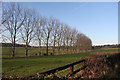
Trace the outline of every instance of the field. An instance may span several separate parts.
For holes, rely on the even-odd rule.
[[[82,53],[80,54],[73,54],[65,55],[51,56],[35,57],[23,58],[7,59],[3,59],[3,72],[6,73],[14,75],[18,74],[18,75],[22,76],[26,76],[34,74],[40,72],[50,69],[58,67],[72,62],[79,60],[81,56],[85,57],[89,55],[89,53]]]
[[[12,48],[10,47],[2,47],[2,54],[3,52],[2,57],[11,57],[12,53],[11,55],[12,51]],[[15,52],[15,56],[17,57],[21,57],[25,56],[25,48],[23,47],[16,47]],[[39,48],[28,48],[28,56],[37,56],[35,55],[39,54]],[[46,54],[46,48],[42,48],[41,50],[41,54],[42,56],[45,52]],[[52,49],[50,49],[48,50],[48,54],[49,56],[51,52],[52,54]],[[55,48],[55,53],[58,54],[58,50],[56,49]],[[60,49],[60,53],[62,53],[62,49]],[[66,49],[65,52],[67,52]]]
[[[3,52],[2,57],[11,57],[12,50],[11,47],[2,47],[2,54]],[[25,56],[25,48],[21,47],[16,47],[15,54],[16,57],[21,57]],[[29,48],[28,53],[29,56],[33,56],[37,54],[39,52],[39,48]],[[41,50],[43,56],[43,53],[47,50],[45,48]],[[52,50],[49,50],[49,54],[51,51]]]
[[[114,52],[118,51],[118,48],[110,48],[106,49],[100,49],[94,50],[87,52],[76,54],[67,54],[63,55],[49,56],[45,56],[37,57],[39,56],[34,57],[18,58],[4,59],[2,60],[3,64],[2,62],[2,67],[3,73],[7,74],[11,76],[18,77],[16,76],[23,77],[28,76],[33,74],[38,73],[54,68],[65,65],[66,64],[76,61],[77,61],[82,57],[84,58],[88,56],[92,53],[103,52]],[[6,50],[4,46],[3,50],[3,54],[4,58],[6,54],[7,55],[9,54],[9,51],[8,54],[7,53],[7,48]],[[17,48],[19,53],[21,55],[20,53],[24,53],[24,50],[20,49],[22,48]],[[36,49],[35,49],[31,49],[30,54],[33,54],[31,53],[36,51]]]
[[[12,51],[10,47],[2,47],[2,55],[3,59],[5,57],[11,57],[11,55]],[[21,47],[16,47],[15,54],[16,57],[21,57],[25,56],[25,48]],[[90,52],[93,52],[91,53],[96,52],[105,52],[118,51],[118,49],[116,48],[112,48],[108,49],[107,48],[103,49],[96,49]],[[35,55],[39,53],[39,48],[29,48],[28,55],[29,56],[37,56]],[[41,55],[42,55],[46,52],[46,48],[43,48],[41,51]],[[49,55],[52,51],[52,49],[49,49]],[[58,53],[58,51],[59,50],[55,49],[55,53]],[[60,50],[60,54],[62,51],[63,50]],[[71,52],[70,50],[69,54]],[[67,52],[66,49],[65,51]]]

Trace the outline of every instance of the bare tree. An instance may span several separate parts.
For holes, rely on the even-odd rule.
[[[70,49],[71,51],[69,52],[74,52],[74,48],[75,49],[74,45],[76,38],[77,30],[75,29],[71,29],[70,38]]]
[[[70,36],[71,32],[70,34],[71,30],[70,32],[71,28],[66,24],[64,28],[65,34],[64,33],[66,43],[66,47],[67,53],[68,55],[69,46]]]
[[[15,54],[15,46],[16,42],[20,39],[18,39],[19,31],[25,20],[26,17],[27,16],[22,14],[22,9],[20,5],[18,4],[13,3],[8,6],[9,7],[4,6],[3,8],[2,23],[4,27],[4,31],[8,31],[10,33],[10,37],[6,35],[4,35],[4,39],[5,38],[10,41],[11,41],[13,46],[12,51],[12,55],[14,58]]]
[[[52,29],[53,42],[53,56],[55,53],[55,49],[57,40],[58,34],[59,36],[58,31],[59,31],[60,23],[57,19],[52,19],[52,23],[54,23],[52,25],[53,29],[52,27],[53,31]]]
[[[63,24],[61,23],[59,28],[58,29],[58,34],[57,39],[58,49],[58,53],[60,53],[60,49],[62,45],[62,41],[63,39],[62,35],[63,29]]]
[[[65,25],[63,23],[63,28],[62,32],[63,30],[62,35],[62,40],[63,38],[62,43],[62,48],[63,52],[61,53],[65,54],[66,50],[65,52],[66,46],[66,34]]]
[[[35,26],[36,21],[35,12],[31,11],[33,10],[27,9],[25,10],[24,11],[24,15],[26,15],[26,20],[25,18],[24,24],[21,29],[21,35],[22,39],[25,43],[26,45],[26,49],[25,47],[26,50],[25,55],[28,56],[28,47],[32,39],[34,38],[35,34],[34,32]]]
[[[3,9],[2,22],[1,22],[4,27],[1,31],[0,29],[0,34],[6,31],[10,33],[11,34],[3,35],[4,39],[4,40],[8,40],[11,41],[12,45],[12,55],[14,58],[15,54],[15,45],[18,40],[20,40],[19,38],[23,37],[22,38],[22,39],[26,45],[25,49],[26,49],[25,55],[28,56],[28,47],[30,44],[33,38],[36,37],[36,38],[39,43],[39,55],[41,55],[41,45],[43,42],[46,46],[46,53],[48,56],[48,50],[50,46],[51,43],[52,45],[53,54],[55,54],[55,50],[57,45],[58,47],[58,54],[60,51],[61,46],[63,49],[63,53],[66,53],[66,50],[68,55],[68,53],[72,52],[72,47],[74,52],[75,48],[77,52],[78,49],[80,51],[82,49],[88,50],[86,49],[91,49],[92,42],[91,41],[88,37],[81,33],[78,33],[76,29],[71,29],[69,25],[61,23],[56,19],[52,17],[48,18],[43,17],[41,18],[35,15],[35,14],[36,13],[29,9],[22,9],[20,5],[18,4],[13,3],[8,6],[4,6]],[[21,33],[21,37],[20,35],[19,33]],[[69,50],[70,52],[68,52]]]
[[[51,20],[48,19],[47,21],[47,18],[44,18],[43,23],[43,30],[42,28],[43,32],[44,39],[43,39],[45,46],[46,44],[46,55],[48,55],[48,50],[49,42],[51,41],[49,41],[51,34],[52,30],[52,26],[54,25],[53,21],[50,19]]]
[[[35,35],[39,43],[39,57],[41,54],[41,46],[43,35],[43,29],[42,31],[43,27],[43,21],[42,17],[40,18],[41,17],[37,17],[36,23],[35,34],[37,35]]]

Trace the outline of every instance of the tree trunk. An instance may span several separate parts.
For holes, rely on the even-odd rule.
[[[73,55],[75,52],[75,46],[73,46]]]
[[[15,57],[15,38],[17,37],[14,36],[13,48],[12,58],[13,57]]]
[[[60,45],[58,41],[58,56],[60,53]]]
[[[77,53],[77,45],[76,47],[75,51],[76,49],[75,53]]]
[[[55,53],[55,47],[53,47],[53,56]]]
[[[58,56],[60,52],[60,47],[59,42],[58,40]]]
[[[66,53],[64,51],[64,49],[65,47],[63,45],[63,53],[62,54]]]
[[[74,53],[74,46],[73,49],[72,48],[73,51],[73,55]]]
[[[41,56],[41,40],[39,40],[39,56]]]
[[[47,57],[48,55],[48,40],[47,38],[47,42],[46,47],[47,45],[46,52]]]
[[[68,53],[68,45],[67,47],[67,55]]]
[[[60,47],[58,47],[58,56],[60,53]]]
[[[26,51],[25,55],[28,56],[28,44],[26,42]]]
[[[71,45],[70,50],[71,54],[73,54],[72,46]]]
[[[28,56],[28,48],[26,46],[26,56]]]
[[[53,56],[55,53],[55,42],[54,40],[53,47]]]
[[[68,53],[68,47],[69,49],[68,43],[68,39],[67,41],[67,48],[66,46],[67,50],[67,55]]]
[[[12,58],[13,57],[15,57],[15,53],[14,55],[15,51],[15,47],[13,46]]]

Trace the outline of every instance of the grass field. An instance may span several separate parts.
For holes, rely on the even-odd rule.
[[[50,56],[34,57],[23,58],[7,59],[3,59],[3,63],[2,65],[3,69],[3,73],[5,73],[9,74],[13,76],[18,75],[23,77],[24,76],[32,75],[33,74],[48,70],[49,69],[55,68],[69,63],[79,60],[81,56],[85,57],[89,55],[89,53],[81,53],[79,54],[72,54],[66,55]]]
[[[12,53],[11,55],[12,52],[12,49],[9,47],[2,47],[2,55],[3,59],[5,57],[11,57]],[[16,57],[21,57],[25,56],[25,48],[21,47],[16,47],[15,54]],[[104,49],[98,49],[91,51],[92,53],[95,52],[106,52],[104,51],[109,52],[114,51],[118,51],[118,48],[107,48],[109,49],[106,48]],[[34,56],[39,53],[39,48],[29,48],[28,55],[30,56]],[[45,48],[40,51],[42,52],[41,55],[42,55],[46,52],[46,48]],[[52,51],[52,49],[49,49],[49,55]],[[55,49],[55,53],[58,53],[58,51],[59,50]],[[59,51],[62,52],[62,50]],[[66,49],[65,51],[67,52]],[[70,50],[70,52],[71,52],[71,51]]]
[[[19,58],[3,59],[2,62],[2,67],[3,73],[5,73],[12,76],[17,77],[17,76],[22,77],[23,77],[37,73],[38,73],[54,68],[65,65],[66,64],[76,61],[78,61],[81,57],[85,57],[84,58],[88,56],[89,56],[90,53],[101,52],[105,52],[118,51],[118,48],[109,48],[111,49],[107,48],[109,49],[98,49],[91,51],[83,53],[75,54],[67,54],[63,55],[49,56],[45,56],[37,57],[39,56],[33,57]],[[5,55],[6,54],[7,56],[7,50],[8,49],[3,48],[3,55]],[[20,55],[20,53],[22,54],[24,53],[21,53],[25,51],[21,51],[23,50],[19,48],[17,52],[19,52]],[[31,55],[32,53],[32,52],[36,51],[35,49],[31,49]]]
[[[11,47],[2,47],[2,54],[3,52],[2,57],[11,57],[12,50]],[[20,57],[25,56],[25,48],[21,47],[16,47],[15,51],[15,55],[16,57]],[[29,56],[32,56],[39,52],[39,48],[29,48],[28,53]],[[42,56],[43,54],[46,50],[47,49],[42,49]],[[51,51],[52,50],[49,50],[49,54]]]
[[[10,47],[2,47],[2,57],[11,57],[12,53],[12,48]],[[23,47],[16,47],[15,50],[15,56],[17,57],[21,57],[25,56],[25,48]],[[39,48],[29,48],[28,51],[28,56],[37,56],[35,55],[39,53]],[[41,49],[41,54],[42,56],[45,52],[46,54],[46,48],[42,48],[44,49]],[[52,51],[52,49],[49,49],[48,52],[49,55]],[[58,51],[59,50],[55,49],[55,53],[58,53]],[[63,50],[60,50],[60,54],[62,51]],[[66,50],[65,49],[65,51],[66,51]]]

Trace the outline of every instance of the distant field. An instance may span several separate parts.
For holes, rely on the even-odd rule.
[[[102,49],[96,49],[92,51],[94,52],[112,52],[120,50],[120,48],[100,48]]]
[[[11,57],[11,55],[12,51],[10,47],[2,47],[2,57]],[[16,57],[21,57],[25,56],[25,48],[21,47],[16,47],[15,54]],[[90,51],[93,52],[106,52],[104,51],[108,52],[113,51],[118,51],[118,48],[105,48],[101,49],[98,49]],[[39,48],[29,48],[28,55],[30,56],[34,56],[39,53]],[[46,48],[45,48],[40,51],[42,52],[41,55],[42,55],[46,52]],[[56,49],[55,48],[55,53],[58,54],[58,50]],[[52,49],[49,49],[49,55],[52,51]],[[62,50],[60,50],[60,53],[62,53]],[[65,49],[65,51],[66,51],[66,50]],[[69,51],[69,53],[70,53],[70,52]]]
[[[16,76],[24,77],[25,76],[31,75],[37,73],[38,73],[54,68],[65,65],[66,64],[71,63],[75,61],[77,61],[82,57],[84,58],[88,56],[92,53],[103,52],[114,52],[118,51],[118,48],[110,48],[106,49],[98,49],[87,52],[76,54],[67,54],[63,55],[51,56],[45,56],[37,57],[39,56],[33,57],[20,58],[8,59],[3,59],[2,62],[2,67],[3,73],[6,73],[7,74],[15,77]],[[25,54],[21,52],[25,52],[21,50],[25,50],[22,48],[18,48],[15,50],[19,49],[18,50],[17,52],[21,55],[23,55]],[[4,49],[3,51],[3,55],[6,54],[7,54],[7,48],[2,48]],[[36,51],[36,49],[31,49],[30,55],[31,53],[32,55],[32,52]]]
[[[2,57],[11,57],[12,49],[9,47],[2,47]],[[15,54],[16,57],[21,57],[25,56],[25,48],[21,47],[16,47]],[[39,53],[39,48],[29,48],[28,55],[30,56],[34,56]],[[42,55],[46,52],[46,48],[43,48],[41,51],[41,55]],[[52,51],[52,49],[49,49],[49,55]],[[56,53],[58,53],[58,50],[55,50]]]

